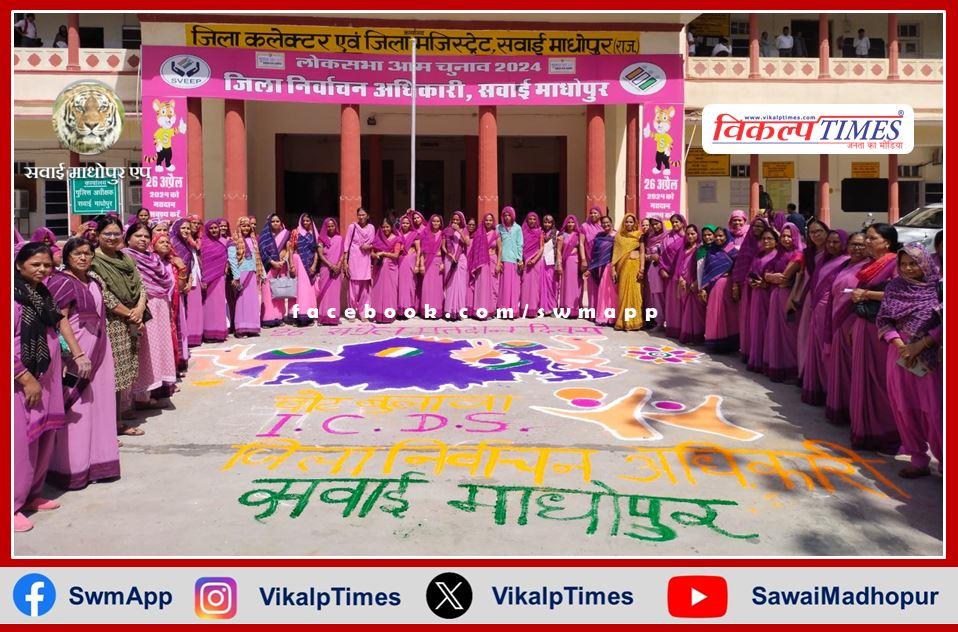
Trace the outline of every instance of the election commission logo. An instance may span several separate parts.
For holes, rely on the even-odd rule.
[[[56,599],[56,592],[53,582],[46,576],[36,573],[24,575],[13,587],[13,601],[18,610],[25,615],[31,617],[39,617],[44,615],[52,609]]]
[[[452,619],[460,617],[468,610],[471,605],[473,597],[471,586],[465,578],[455,572],[447,572],[439,575],[432,580],[427,587],[426,594],[427,604],[432,612],[443,619]]]

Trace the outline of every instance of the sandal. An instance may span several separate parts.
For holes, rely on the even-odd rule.
[[[22,508],[28,511],[51,511],[57,509],[61,506],[57,501],[48,499],[41,497],[36,497],[26,503]]]
[[[120,420],[132,420],[137,418],[133,410],[126,410],[120,413]]]
[[[16,512],[14,516],[14,532],[25,532],[31,530],[33,526],[32,522],[28,519],[21,512]]]
[[[144,431],[135,426],[131,426],[126,424],[122,424],[117,430],[117,435],[128,436],[141,436],[145,434]]]

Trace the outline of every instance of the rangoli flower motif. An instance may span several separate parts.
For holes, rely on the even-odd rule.
[[[626,347],[626,351],[625,356],[646,362],[651,362],[657,364],[667,364],[698,363],[702,353],[666,345],[660,346],[653,346],[634,347]]]

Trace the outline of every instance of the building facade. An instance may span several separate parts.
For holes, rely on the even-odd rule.
[[[679,58],[684,92],[680,108],[682,156],[673,156],[681,210],[698,223],[724,223],[731,208],[759,209],[758,185],[763,184],[779,209],[790,201],[842,228],[857,228],[868,214],[860,208],[844,210],[843,190],[868,191],[876,220],[890,219],[942,196],[943,30],[941,14],[657,14],[399,15],[380,14],[348,18],[330,15],[37,14],[41,38],[50,43],[60,23],[68,26],[68,48],[15,48],[14,53],[14,154],[18,228],[24,233],[45,224],[64,236],[69,228],[65,182],[25,178],[25,168],[96,162],[119,167],[139,165],[147,154],[141,141],[150,77],[144,75],[144,58],[156,51],[197,45],[195,23],[229,30],[335,33],[359,29],[408,33],[486,31],[509,34],[537,32],[608,34],[637,42],[635,54]],[[521,212],[533,210],[582,215],[592,206],[609,209],[617,221],[628,211],[650,212],[644,186],[643,129],[653,120],[650,103],[462,105],[417,106],[415,175],[410,160],[410,105],[349,102],[348,98],[322,103],[188,96],[180,112],[188,127],[187,196],[178,212],[233,217],[277,211],[291,221],[303,211],[348,220],[361,204],[378,217],[405,210],[414,194],[417,209],[449,215],[460,208],[473,217],[511,205]],[[701,110],[708,103],[899,103],[911,106],[916,114],[915,149],[902,156],[708,156],[701,153]],[[54,98],[65,86],[80,79],[94,79],[111,85],[125,105],[126,121],[121,141],[101,156],[81,157],[60,148],[49,121]],[[793,35],[793,48],[783,57],[772,44],[785,25]],[[126,182],[127,207],[137,208],[143,199],[140,183]],[[866,57],[858,57],[852,43],[863,27],[871,42]],[[710,56],[720,37],[729,42],[729,57]],[[277,43],[261,41],[254,48],[272,49]]]

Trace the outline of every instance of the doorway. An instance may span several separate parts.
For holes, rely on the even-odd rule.
[[[289,226],[295,225],[301,213],[309,212],[315,217],[330,215],[338,215],[339,203],[339,173],[299,172],[286,170],[284,174],[284,208],[279,211],[285,224]]]
[[[416,176],[415,189],[416,209],[428,218],[433,213],[444,216],[444,160],[416,160]],[[444,217],[444,222],[450,218]]]
[[[559,173],[512,173],[512,203],[520,220],[529,211],[556,213],[559,208]]]
[[[920,198],[921,180],[899,180],[899,194],[898,198],[900,215],[904,215],[911,212],[921,206]]]
[[[794,43],[793,46],[792,57],[816,57],[818,53],[819,20],[804,20],[792,19],[790,28]],[[831,42],[831,25],[829,22],[829,42]]]
[[[799,181],[799,189],[798,208],[799,212],[807,217],[812,216],[817,216],[819,209],[819,182],[814,180],[812,181]]]

